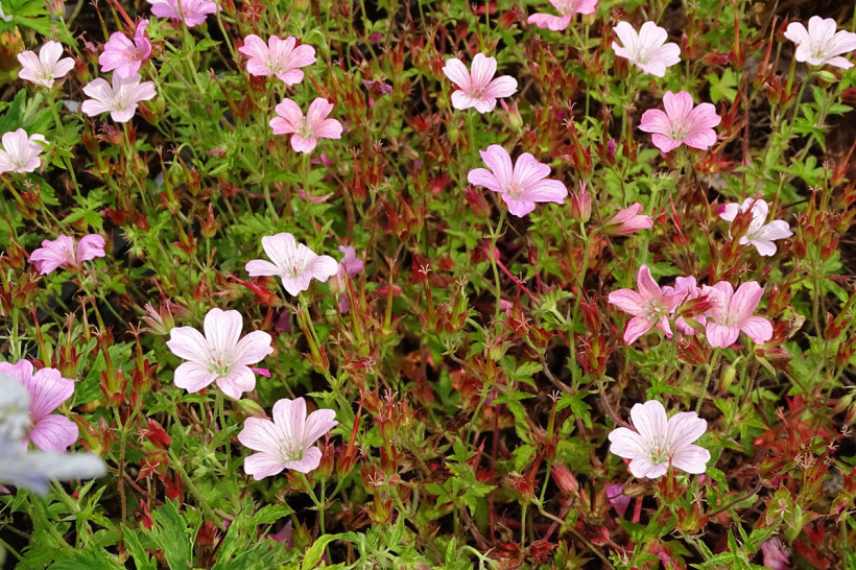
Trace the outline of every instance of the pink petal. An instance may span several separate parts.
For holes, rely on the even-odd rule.
[[[75,385],[73,381],[62,377],[58,370],[51,368],[44,368],[31,375],[27,374],[20,379],[30,394],[30,413],[33,421],[39,422],[72,396]]]
[[[757,282],[752,281],[741,284],[732,297],[728,310],[732,317],[734,322],[742,322],[752,316],[763,294],[763,290]]]
[[[335,259],[326,255],[322,255],[315,258],[307,269],[311,276],[312,277],[322,282],[326,282],[331,277],[337,274],[339,269],[339,266]]]
[[[335,119],[328,119],[321,122],[315,129],[315,134],[317,138],[340,139],[343,129],[342,123]]]
[[[306,154],[311,153],[317,145],[317,139],[313,137],[305,138],[298,134],[293,134],[290,140],[291,147],[297,152],[300,152]]]
[[[523,217],[532,212],[535,208],[535,202],[521,199],[515,199],[506,193],[502,193],[500,196],[508,209],[509,213],[517,217]]]
[[[451,58],[446,61],[442,71],[454,84],[462,90],[466,91],[470,89],[470,75],[468,70],[464,64],[457,58]]]
[[[639,434],[625,427],[619,427],[609,433],[608,439],[611,443],[609,450],[612,453],[626,459],[633,459],[639,457],[644,457],[646,454],[646,447]]]
[[[495,58],[486,56],[479,52],[474,58],[471,65],[471,70],[470,74],[472,83],[472,88],[476,90],[481,90],[485,89],[493,78],[497,68],[497,62]]]
[[[305,400],[301,397],[293,400],[287,399],[280,399],[275,403],[272,411],[273,419],[276,425],[282,432],[284,438],[289,442],[304,442],[304,431],[307,417]]]
[[[286,468],[305,474],[311,472],[319,466],[322,455],[321,451],[316,447],[311,447],[306,449],[302,458],[302,459],[294,461],[288,461],[284,464]]]
[[[629,466],[629,470],[634,477],[643,478],[655,479],[665,475],[668,469],[668,463],[653,464],[648,457],[641,457],[632,460]]]
[[[643,441],[650,442],[655,442],[662,441],[666,435],[668,430],[668,419],[664,406],[658,401],[654,400],[650,400],[643,403],[638,403],[633,406],[630,413],[634,428],[638,431]]]
[[[272,421],[260,418],[250,417],[245,420],[244,427],[237,437],[239,442],[244,446],[252,450],[267,453],[272,455],[276,455],[280,453],[280,446],[282,442],[282,432]]]
[[[245,269],[250,276],[272,276],[280,274],[280,270],[277,266],[270,262],[265,260],[251,260],[245,265]]]
[[[502,188],[508,188],[513,182],[513,167],[510,155],[504,148],[498,145],[490,145],[486,150],[480,151],[481,158],[488,167],[493,173]]]
[[[705,432],[707,428],[707,421],[699,417],[695,412],[681,412],[672,416],[668,421],[667,445],[673,450],[679,449],[692,443],[702,436]]]
[[[191,393],[195,393],[211,384],[216,378],[216,374],[209,372],[207,366],[193,362],[185,362],[175,369],[174,376],[174,384],[178,387],[186,390]]]
[[[728,326],[716,323],[708,319],[705,326],[706,336],[708,341],[711,346],[715,348],[726,348],[734,344],[738,340],[740,329],[737,327]]]
[[[486,97],[495,98],[503,98],[511,96],[516,92],[518,84],[516,79],[510,76],[506,75],[497,78],[490,82],[484,93]]]
[[[237,344],[234,354],[234,364],[241,365],[248,365],[258,363],[273,352],[272,343],[272,338],[268,333],[261,331],[253,331],[242,338]]]
[[[274,455],[265,453],[254,453],[244,459],[244,470],[246,474],[251,475],[254,479],[258,481],[270,476],[276,475],[282,472],[286,467],[278,455]]]
[[[693,109],[694,104],[692,96],[686,91],[675,93],[668,91],[664,94],[663,101],[665,111],[670,120],[674,124],[683,123],[687,118]]]
[[[662,152],[662,153],[667,154],[673,150],[681,146],[682,142],[671,138],[671,137],[659,134],[652,134],[652,144]]]
[[[311,445],[338,424],[335,418],[335,411],[328,409],[320,409],[310,413],[306,420],[303,437],[303,443],[307,446]]]
[[[80,239],[77,245],[76,255],[78,263],[105,256],[105,241],[102,236],[95,234],[89,234]]]
[[[191,327],[184,326],[171,329],[170,334],[170,338],[166,344],[172,353],[182,359],[207,365],[210,355],[208,343],[204,336],[197,330]]]
[[[72,421],[64,416],[55,414],[44,417],[36,423],[29,434],[29,438],[35,446],[44,451],[51,451],[60,453],[64,452],[77,441],[79,434],[78,426]]]
[[[239,400],[243,392],[247,392],[251,391],[255,388],[256,382],[254,373],[249,367],[241,365],[233,365],[232,369],[227,376],[216,379],[217,386],[229,397],[235,400]]]
[[[468,181],[471,185],[483,187],[495,192],[502,192],[502,188],[499,182],[490,170],[482,168],[476,168],[470,170],[468,174]]]
[[[657,283],[653,278],[647,265],[641,265],[637,273],[637,288],[642,298],[648,300],[660,297],[662,293],[661,289]]]
[[[566,29],[570,23],[572,17],[568,16],[561,17],[545,13],[536,13],[529,16],[527,22],[536,26],[542,29],[548,29],[552,31],[561,31]]]
[[[616,306],[622,311],[631,315],[637,316],[645,314],[645,309],[642,297],[634,290],[626,288],[611,292],[608,296],[608,302]]]
[[[740,329],[756,343],[761,344],[770,340],[773,335],[773,328],[771,322],[764,318],[755,316],[745,320]]]
[[[662,110],[656,109],[649,109],[643,113],[640,124],[638,128],[644,132],[649,133],[654,133],[664,135],[670,135],[672,128],[671,123],[668,117]]]
[[[691,474],[700,474],[706,472],[706,464],[710,459],[710,454],[708,450],[696,445],[689,445],[683,447],[674,454],[671,459],[671,464],[675,467]]]
[[[642,316],[634,316],[627,324],[623,336],[625,344],[629,345],[635,342],[636,340],[649,331],[655,326],[655,323]]]
[[[214,351],[225,353],[233,349],[238,343],[242,329],[243,322],[241,314],[235,310],[230,310],[224,311],[218,308],[213,308],[206,314],[203,325],[206,340],[210,348]]]

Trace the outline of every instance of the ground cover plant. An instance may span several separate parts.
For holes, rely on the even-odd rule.
[[[208,0],[84,1],[0,0],[0,491],[0,551],[7,567],[68,569],[557,568],[856,568],[856,448],[854,442],[856,130],[856,6],[840,1],[657,0],[413,1]]]

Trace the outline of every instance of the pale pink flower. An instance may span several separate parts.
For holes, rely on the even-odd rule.
[[[653,219],[649,216],[640,213],[643,207],[640,203],[635,203],[630,206],[621,210],[612,217],[607,223],[607,231],[614,235],[630,235],[642,230],[651,228],[653,225]]]
[[[40,274],[47,275],[60,267],[71,268],[78,268],[86,261],[105,256],[105,241],[103,237],[97,234],[88,234],[80,239],[76,245],[74,238],[66,235],[60,235],[56,240],[43,240],[40,248],[34,250],[28,259]]]
[[[716,143],[717,137],[714,127],[720,124],[721,119],[712,103],[702,103],[694,107],[692,96],[688,93],[683,91],[676,94],[667,90],[663,99],[665,110],[649,109],[643,113],[639,129],[647,133],[652,133],[652,143],[665,154],[684,144],[695,149],[706,150]]]
[[[121,77],[132,77],[137,75],[143,63],[150,57],[152,50],[152,45],[145,33],[149,23],[148,19],[143,19],[137,24],[133,39],[129,39],[124,33],[118,31],[111,34],[104,47],[104,52],[98,57],[102,72],[114,71],[115,74]]]
[[[249,261],[245,267],[250,276],[280,276],[284,289],[291,295],[295,296],[309,288],[310,283],[313,278],[324,282],[339,272],[339,264],[330,256],[316,254],[304,244],[297,242],[293,235],[289,233],[281,233],[271,236],[263,236],[262,241],[262,246],[266,254],[271,261],[257,259]]]
[[[787,222],[783,220],[776,220],[766,223],[769,210],[767,202],[762,199],[747,198],[742,204],[730,203],[725,206],[719,217],[729,222],[733,223],[738,214],[751,210],[752,218],[748,229],[745,234],[741,236],[738,243],[742,245],[751,244],[761,256],[772,256],[777,252],[776,240],[789,238],[793,235]]]
[[[275,108],[278,117],[271,119],[269,123],[275,135],[292,134],[290,141],[293,149],[297,152],[308,154],[312,152],[321,138],[334,139],[340,139],[343,129],[342,125],[338,120],[327,118],[334,107],[328,100],[318,97],[311,103],[305,117],[296,102],[288,98],[283,99]]]
[[[52,87],[56,79],[62,78],[74,68],[74,61],[71,57],[62,58],[63,46],[57,41],[48,41],[40,49],[38,55],[33,51],[29,50],[19,53],[17,58],[22,67],[18,74],[19,78],[47,88]]]
[[[273,421],[266,419],[250,417],[245,422],[243,430],[238,434],[238,439],[242,445],[256,452],[244,459],[244,471],[256,480],[279,474],[287,468],[304,474],[312,471],[319,466],[322,455],[321,451],[314,443],[339,423],[335,419],[335,412],[330,409],[318,409],[307,416],[306,403],[302,397],[294,400],[280,399],[274,404],[272,413]]]
[[[248,57],[247,69],[250,74],[256,76],[275,76],[289,86],[300,83],[303,79],[304,73],[300,68],[308,66],[315,62],[315,51],[313,47],[305,44],[296,47],[296,37],[290,36],[283,40],[276,36],[271,36],[266,44],[258,35],[250,34],[244,40],[244,45],[237,50]]]
[[[705,472],[707,463],[710,459],[709,451],[693,443],[703,435],[708,423],[694,412],[683,412],[675,414],[669,419],[662,404],[655,400],[649,400],[643,404],[637,403],[631,409],[631,419],[635,431],[624,427],[618,428],[609,433],[610,452],[623,458],[630,460],[629,468],[634,477],[656,479],[666,474],[670,465],[691,474],[700,474]]]
[[[528,17],[527,22],[543,29],[548,29],[554,31],[561,31],[567,28],[573,17],[577,14],[587,15],[595,12],[599,0],[550,0],[550,4],[559,12],[560,16],[556,16],[548,13],[536,13]]]
[[[469,171],[468,182],[475,186],[484,187],[491,191],[499,193],[512,215],[519,217],[525,216],[534,210],[536,203],[550,202],[559,204],[563,203],[568,194],[567,188],[561,181],[547,178],[551,170],[549,166],[536,160],[530,153],[524,153],[519,156],[513,166],[511,158],[507,151],[499,145],[490,145],[486,150],[480,151],[481,158],[488,168],[476,168]]]
[[[655,327],[663,331],[667,337],[671,339],[672,333],[669,322],[669,317],[683,300],[684,293],[676,291],[670,287],[661,288],[652,277],[648,265],[642,265],[637,274],[637,291],[630,289],[622,289],[609,293],[608,302],[616,306],[622,311],[633,316],[625,327],[623,338],[625,343],[629,345],[636,341],[640,337]]]
[[[218,10],[218,6],[216,2],[212,0],[146,0],[152,7],[152,13],[156,16],[173,20],[182,20],[187,27],[193,27],[203,23],[209,14],[215,14]]]
[[[836,21],[831,18],[824,19],[819,16],[814,16],[809,19],[808,29],[801,23],[796,22],[790,23],[785,32],[785,37],[795,43],[797,47],[795,57],[797,62],[806,62],[813,66],[830,65],[844,69],[853,67],[852,63],[842,55],[856,50],[856,33],[843,30],[836,32]]]
[[[83,92],[91,98],[82,103],[81,110],[89,116],[96,116],[105,112],[109,112],[112,119],[120,124],[132,119],[136,112],[139,102],[150,100],[156,96],[154,83],[150,81],[141,82],[141,78],[138,74],[128,77],[122,77],[113,73],[112,80],[112,85],[102,78],[98,78],[90,82],[83,88]]]
[[[494,79],[497,67],[496,59],[479,53],[473,59],[470,72],[460,59],[454,58],[447,59],[442,72],[459,88],[453,92],[451,98],[453,108],[460,110],[474,108],[480,113],[491,112],[495,107],[498,99],[508,97],[515,93],[517,89],[517,80],[507,75]]]
[[[646,73],[659,77],[664,77],[667,68],[680,62],[680,48],[676,43],[668,42],[668,35],[666,30],[650,21],[644,23],[638,33],[629,22],[621,21],[614,28],[615,33],[621,41],[621,45],[613,41],[612,48],[616,55],[626,59]]]
[[[33,172],[40,166],[41,162],[39,157],[47,141],[43,135],[39,134],[28,135],[24,129],[20,129],[2,134],[2,148],[0,148],[0,175],[8,172],[23,173]]]
[[[26,438],[42,451],[63,452],[78,440],[79,431],[76,424],[64,416],[52,413],[71,397],[74,391],[74,381],[62,377],[58,370],[51,368],[43,368],[34,373],[33,365],[29,361],[21,360],[14,364],[5,362],[0,363],[0,378],[5,377],[12,381],[17,381],[25,387],[29,395],[29,430]]]
[[[624,489],[624,485],[620,484],[611,484],[606,486],[606,497],[608,502],[616,511],[620,517],[624,517],[632,499],[623,493]]]
[[[705,313],[706,338],[712,347],[727,348],[736,342],[741,331],[751,338],[755,343],[765,343],[773,337],[773,329],[770,321],[762,317],[752,316],[763,294],[763,290],[757,282],[752,281],[744,283],[735,292],[731,284],[725,281],[721,281],[712,286],[704,286],[703,291],[708,297],[713,307]]]
[[[763,559],[763,563],[764,567],[770,570],[790,570],[790,564],[789,562],[790,556],[789,550],[777,536],[762,543],[761,548]]]
[[[175,370],[174,381],[177,386],[192,393],[197,392],[214,382],[228,397],[238,400],[243,393],[254,390],[256,382],[254,373],[250,366],[259,362],[273,352],[271,335],[262,331],[254,331],[242,337],[243,320],[241,314],[234,310],[223,311],[214,307],[206,314],[203,325],[204,335],[194,328],[185,326],[172,329],[167,345],[171,352],[186,361]]]

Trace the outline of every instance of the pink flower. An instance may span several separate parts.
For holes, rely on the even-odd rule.
[[[705,472],[707,463],[710,459],[710,454],[705,448],[692,444],[706,432],[707,422],[694,412],[680,412],[668,418],[662,403],[654,400],[650,400],[642,404],[636,403],[631,409],[631,418],[635,431],[624,427],[618,428],[609,433],[610,452],[623,458],[630,460],[629,468],[634,477],[654,479],[665,475],[671,465],[690,474],[700,474]]]
[[[712,347],[727,348],[736,342],[741,331],[757,343],[764,343],[771,339],[773,334],[772,324],[766,318],[752,316],[763,294],[763,290],[756,281],[744,282],[735,292],[731,284],[725,281],[720,281],[711,287],[704,286],[703,291],[712,303],[711,309],[705,313],[706,338]]]
[[[89,234],[80,239],[76,246],[73,238],[64,234],[53,240],[43,240],[40,248],[34,250],[28,259],[42,275],[47,275],[60,267],[71,268],[79,268],[86,261],[105,256],[105,241],[102,236],[95,234]]]
[[[751,210],[752,218],[748,229],[745,234],[741,236],[738,243],[742,245],[751,244],[761,256],[771,256],[776,253],[777,247],[774,241],[788,238],[793,235],[787,222],[782,220],[775,220],[769,223],[765,223],[769,212],[769,205],[762,199],[747,198],[742,204],[734,203],[728,203],[720,214],[720,218],[733,223],[738,214]]]
[[[273,421],[251,417],[246,420],[243,429],[238,435],[238,439],[242,445],[257,452],[247,457],[244,462],[244,471],[256,480],[279,474],[285,469],[290,469],[304,474],[312,471],[319,466],[322,455],[321,450],[313,444],[336,425],[335,412],[330,409],[318,409],[307,416],[306,403],[302,397],[294,400],[280,399],[273,405]]]
[[[644,23],[638,33],[629,22],[621,21],[614,27],[614,31],[621,41],[623,46],[613,41],[612,48],[616,55],[626,59],[646,73],[659,77],[664,77],[667,68],[680,62],[680,47],[675,43],[671,42],[667,43],[668,35],[666,30],[650,21]]]
[[[311,103],[305,117],[299,106],[292,100],[288,98],[283,99],[275,108],[278,117],[272,118],[269,123],[275,135],[292,134],[291,141],[292,148],[297,152],[308,154],[312,152],[320,138],[335,139],[340,139],[343,128],[341,123],[337,120],[327,118],[334,106],[328,100],[318,97]]]
[[[560,16],[556,16],[548,13],[536,13],[528,17],[527,22],[535,25],[540,28],[555,31],[561,31],[567,28],[572,18],[577,14],[587,15],[595,12],[599,0],[550,0],[550,4],[559,12]]]
[[[797,45],[795,56],[797,62],[806,62],[813,66],[829,65],[844,69],[853,67],[852,63],[842,56],[856,49],[856,33],[849,32],[844,30],[836,32],[836,22],[833,18],[824,19],[819,16],[814,16],[809,19],[808,29],[801,23],[795,22],[789,24],[785,32],[785,37]]]
[[[491,191],[499,193],[512,215],[519,217],[525,216],[534,210],[536,203],[550,202],[559,204],[563,203],[568,194],[565,184],[557,180],[545,178],[550,174],[550,167],[538,161],[529,153],[524,153],[519,156],[513,166],[510,155],[504,148],[498,145],[492,145],[479,153],[488,169],[478,168],[470,170],[468,174],[468,182],[475,186],[484,187]]]
[[[681,303],[685,303],[703,296],[704,294],[702,288],[698,286],[695,277],[690,276],[686,277],[677,277],[673,288],[666,287],[664,288],[681,295],[682,299]],[[675,322],[677,329],[683,334],[692,336],[696,334],[696,330],[683,316],[679,316]],[[703,325],[705,322],[705,318],[702,314],[692,319]]]
[[[640,213],[643,207],[640,203],[635,203],[630,206],[621,210],[610,219],[607,223],[607,228],[608,232],[614,235],[629,235],[645,229],[650,229],[653,225],[653,219],[649,216]]]
[[[671,339],[672,333],[669,322],[669,317],[681,302],[684,294],[668,287],[662,289],[653,279],[647,265],[642,265],[637,274],[637,286],[638,292],[630,289],[620,289],[609,294],[608,302],[616,306],[622,311],[633,316],[627,324],[623,336],[624,342],[629,345],[656,326],[663,331],[667,337]]]
[[[355,276],[364,270],[364,262],[356,254],[355,248],[348,246],[339,246],[339,251],[345,255],[339,263],[339,267],[337,275],[330,280],[331,289],[339,293],[338,302],[339,312],[344,314],[349,311],[350,305],[347,290],[347,283],[348,279]]]
[[[315,62],[315,51],[313,47],[308,45],[301,45],[296,47],[296,38],[290,36],[283,40],[276,36],[271,36],[266,44],[258,35],[250,34],[244,40],[244,45],[237,50],[248,57],[247,69],[250,74],[256,76],[275,76],[289,86],[300,83],[303,79],[304,73],[299,68],[305,67]]]
[[[212,0],[146,0],[152,7],[152,13],[156,16],[173,20],[182,20],[187,27],[193,27],[203,23],[206,19],[208,15],[216,13],[218,9],[217,3]]]
[[[120,124],[132,119],[135,114],[139,102],[150,100],[156,96],[154,83],[150,81],[141,82],[140,76],[122,77],[113,73],[112,80],[112,85],[102,78],[98,78],[90,82],[83,88],[83,92],[91,98],[82,103],[81,110],[89,116],[96,116],[105,112],[109,112],[112,119]]]
[[[31,49],[20,53],[17,58],[22,67],[18,74],[18,77],[35,84],[49,88],[53,86],[55,80],[63,77],[74,68],[74,61],[71,57],[62,58],[63,46],[57,41],[48,41],[40,48],[38,56]]]
[[[573,217],[583,223],[587,223],[590,219],[592,210],[592,198],[587,189],[586,181],[581,181],[579,185],[579,190],[571,193],[570,200],[571,210]]]
[[[473,58],[471,72],[458,58],[451,58],[446,61],[442,72],[459,88],[452,93],[452,105],[455,109],[464,110],[473,107],[480,113],[490,112],[495,108],[497,99],[508,97],[515,93],[517,89],[517,82],[513,77],[506,75],[494,79],[497,66],[496,59],[479,53]]]
[[[643,113],[639,130],[653,134],[652,143],[665,154],[684,144],[695,149],[706,150],[716,143],[717,137],[714,127],[722,120],[711,103],[703,103],[694,107],[692,96],[686,92],[674,93],[668,90],[663,97],[665,112],[658,109],[650,109]]]
[[[624,489],[624,485],[620,484],[611,484],[606,486],[606,497],[608,502],[616,511],[620,517],[624,517],[632,499],[623,493]]]
[[[790,554],[788,549],[778,537],[774,537],[762,543],[761,548],[763,556],[763,564],[765,568],[772,570],[789,570],[790,566],[789,562]]]
[[[224,311],[214,307],[204,318],[204,335],[190,326],[172,328],[167,345],[171,352],[186,361],[175,370],[174,381],[177,386],[193,393],[215,382],[228,397],[238,400],[242,394],[255,388],[256,380],[250,365],[258,363],[273,352],[271,335],[262,331],[254,331],[241,338],[243,322],[240,312],[232,310]]]
[[[325,255],[319,256],[305,245],[297,242],[293,235],[289,233],[281,233],[271,236],[263,236],[262,241],[262,247],[271,261],[257,259],[249,261],[245,267],[250,276],[279,276],[285,289],[290,295],[295,296],[309,288],[310,283],[313,278],[324,282],[339,272],[339,265],[332,257]]]
[[[148,19],[143,19],[137,24],[133,40],[129,39],[123,32],[113,32],[105,44],[103,53],[98,57],[102,72],[114,71],[119,77],[132,77],[137,75],[143,63],[150,57],[152,50],[152,45],[146,35],[146,30],[149,23]]]
[[[20,129],[2,134],[2,149],[0,149],[0,174],[9,172],[22,173],[32,172],[40,166],[41,162],[39,156],[43,150],[43,145],[47,144],[45,137],[40,134],[27,135],[24,129]]]
[[[58,370],[51,368],[43,368],[34,373],[33,365],[29,361],[21,360],[14,364],[4,362],[0,364],[0,378],[6,377],[23,385],[29,394],[29,408],[30,428],[27,439],[42,451],[63,452],[77,440],[79,433],[77,425],[66,417],[52,412],[71,397],[74,391],[74,382],[61,376]]]

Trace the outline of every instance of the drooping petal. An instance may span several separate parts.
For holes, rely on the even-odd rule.
[[[642,316],[635,316],[628,321],[625,328],[623,336],[624,343],[628,345],[632,344],[656,325],[656,322]]]
[[[715,348],[726,348],[734,344],[738,340],[740,329],[735,326],[730,326],[717,323],[711,320],[707,320],[705,325],[706,337],[711,346]]]

